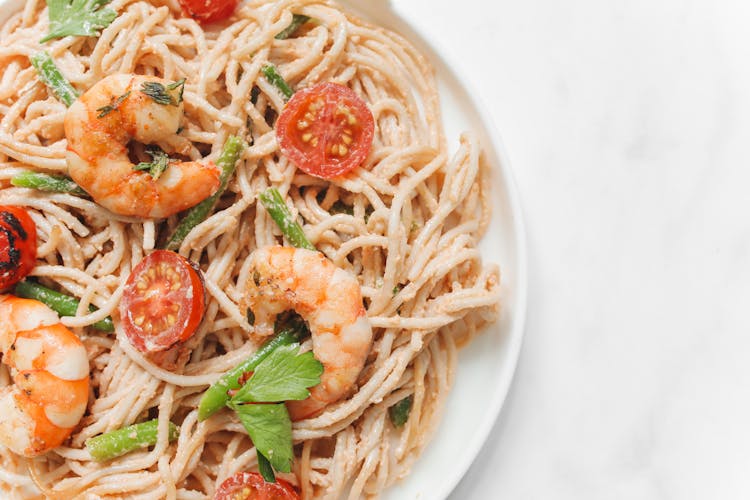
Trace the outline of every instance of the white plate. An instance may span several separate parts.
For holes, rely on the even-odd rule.
[[[450,144],[456,145],[459,134],[468,129],[478,136],[492,168],[493,217],[490,228],[481,245],[482,254],[486,260],[499,263],[502,277],[502,314],[499,322],[493,325],[460,352],[457,376],[448,400],[443,419],[435,436],[406,479],[388,490],[385,496],[387,500],[417,499],[424,500],[445,499],[455,487],[481,449],[502,407],[514,372],[522,341],[527,289],[525,241],[521,212],[508,158],[500,138],[468,82],[459,80],[436,40],[428,42],[383,0],[351,1],[347,4],[371,22],[396,31],[416,45],[429,59],[436,69],[440,90],[445,128]],[[0,23],[23,6],[23,0],[0,0]]]

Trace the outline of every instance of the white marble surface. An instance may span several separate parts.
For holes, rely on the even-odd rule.
[[[530,297],[525,341],[511,393],[487,444],[451,499],[750,499],[750,181],[750,3],[746,1],[634,0],[550,0],[502,1],[396,0],[392,3],[426,35],[437,38],[486,102],[510,153],[525,213],[529,243]]]

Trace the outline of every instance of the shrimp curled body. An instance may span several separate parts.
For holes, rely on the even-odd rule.
[[[256,250],[251,259],[251,275],[247,285],[247,305],[255,315],[255,334],[263,336],[272,335],[275,316],[292,308],[308,323],[311,333],[314,355],[324,366],[320,384],[312,388],[310,397],[302,401],[288,401],[287,406],[294,421],[317,415],[328,405],[342,399],[353,388],[364,365],[372,344],[372,330],[363,305],[360,285],[354,276],[337,267],[319,252],[287,247],[273,246]]]
[[[195,161],[172,161],[162,175],[155,180],[148,172],[137,170],[129,158],[128,144],[132,139],[147,144],[175,139],[183,114],[183,103],[176,90],[169,90],[170,82],[156,77],[119,74],[106,77],[98,82],[73,103],[66,113],[64,125],[68,145],[66,156],[69,175],[101,205],[113,212],[124,215],[157,218],[167,217],[195,205],[215,192],[219,185],[219,170],[211,161],[205,164]],[[160,102],[143,92],[144,84],[160,87],[165,90],[168,103]]]
[[[40,455],[60,445],[72,432],[85,412],[89,389],[89,367],[86,349],[76,335],[60,323],[58,314],[39,301],[19,298],[9,295],[0,295],[0,350],[4,362],[9,368],[15,384],[0,389],[0,442],[16,453],[29,457]]]

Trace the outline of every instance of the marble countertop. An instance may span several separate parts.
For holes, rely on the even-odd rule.
[[[450,499],[750,499],[750,167],[747,153],[750,131],[750,3],[737,1],[634,0],[504,1],[393,0],[392,4],[424,34],[437,38],[486,103],[510,154],[524,210],[528,236],[530,284],[526,336],[513,385],[501,415],[479,457]]]

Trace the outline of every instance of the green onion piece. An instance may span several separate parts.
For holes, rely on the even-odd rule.
[[[158,418],[149,421],[143,422],[87,439],[85,445],[94,460],[98,462],[104,462],[128,453],[135,450],[155,445],[158,438]],[[179,434],[179,428],[169,421],[169,442],[175,441]]]
[[[294,247],[312,250],[317,250],[307,238],[299,224],[295,221],[281,195],[276,188],[271,187],[259,195],[259,198],[271,217],[281,230],[284,235]]]
[[[67,177],[59,175],[53,175],[29,171],[25,171],[14,176],[11,180],[11,184],[15,186],[40,190],[40,191],[66,193],[84,197],[89,196],[86,192],[72,180]]]
[[[271,483],[275,483],[276,481],[275,475],[271,464],[267,458],[256,448],[257,457],[258,461],[258,465],[259,471],[265,481]]]
[[[62,316],[75,316],[80,301],[73,297],[50,289],[32,281],[25,280],[16,284],[14,292],[19,297],[37,300],[45,304]],[[92,326],[97,329],[106,332],[114,332],[112,318],[108,317],[93,324]],[[93,312],[98,309],[91,304],[88,311]]]
[[[408,396],[389,408],[388,410],[390,419],[394,426],[399,427],[403,426],[407,422],[413,403],[413,396]]]
[[[254,355],[223,375],[219,380],[209,387],[202,397],[198,409],[198,420],[203,421],[226,405],[230,398],[226,391],[237,389],[241,386],[239,382],[240,377],[247,372],[251,372],[276,348],[283,345],[290,345],[300,340],[303,330],[293,325],[283,329],[274,337],[262,345]]]
[[[280,90],[287,100],[294,94],[294,92],[283,78],[278,72],[274,66],[269,64],[263,67],[262,71],[268,81],[278,88]]]
[[[286,39],[294,35],[301,26],[308,22],[311,18],[305,15],[299,14],[294,14],[291,23],[283,30],[275,36],[275,39],[281,40]]]
[[[241,139],[235,136],[230,136],[225,143],[224,147],[216,163],[221,170],[220,177],[220,184],[218,190],[211,196],[207,198],[189,210],[178,225],[165,246],[167,250],[177,251],[185,238],[193,228],[206,219],[210,213],[215,207],[219,199],[226,189],[229,181],[235,170],[237,162],[245,146]]]
[[[50,56],[45,52],[39,52],[29,57],[32,64],[36,70],[42,82],[46,84],[59,100],[69,107],[78,98],[79,93],[61,73]]]

